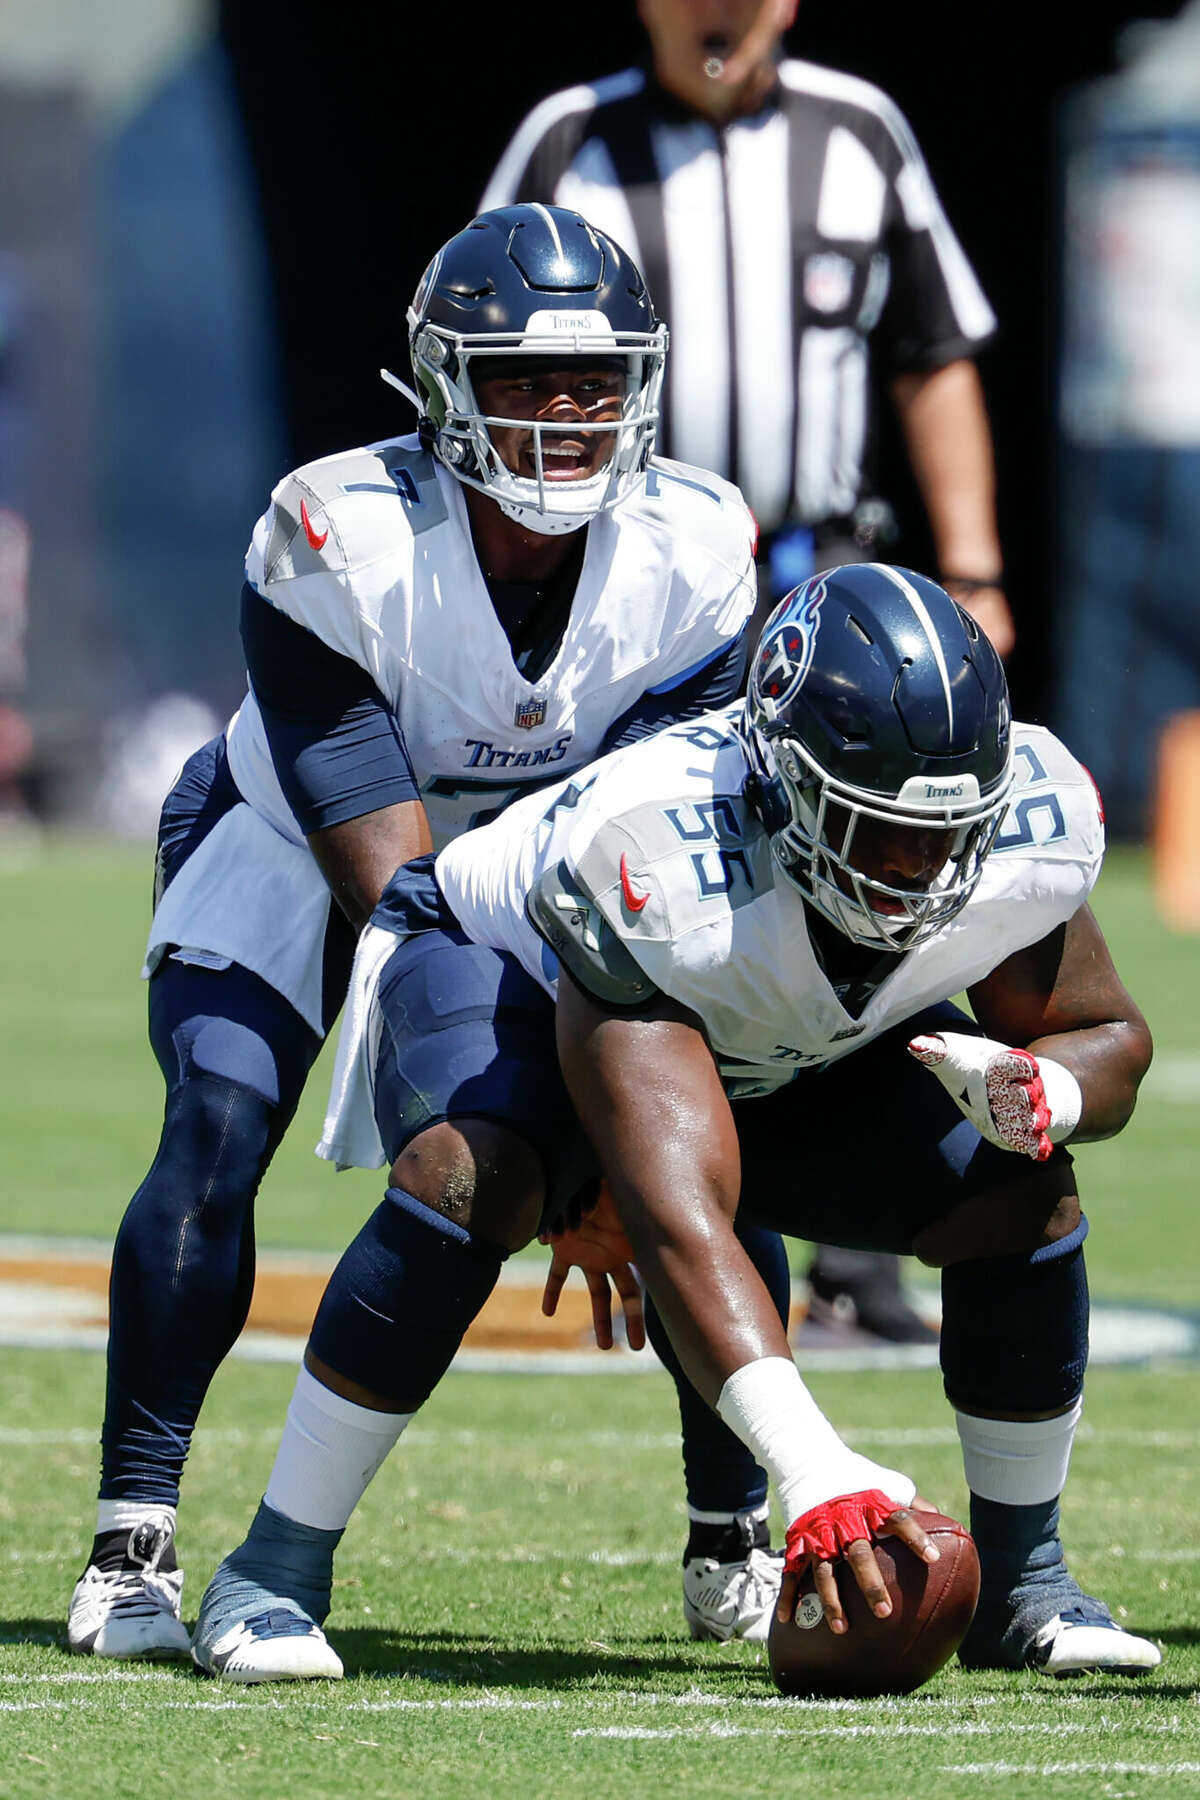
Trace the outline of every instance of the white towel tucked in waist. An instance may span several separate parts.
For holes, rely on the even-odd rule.
[[[360,937],[340,1031],[328,1107],[317,1154],[341,1167],[377,1168],[385,1162],[385,1153],[374,1115],[374,1079],[381,1027],[378,988],[383,969],[400,940],[392,930],[369,924]]]

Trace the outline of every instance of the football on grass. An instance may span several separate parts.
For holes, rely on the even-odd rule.
[[[961,1523],[938,1513],[921,1512],[918,1519],[941,1552],[940,1561],[928,1564],[896,1537],[879,1537],[872,1545],[894,1609],[888,1619],[875,1617],[844,1560],[836,1564],[836,1576],[849,1631],[836,1635],[830,1631],[808,1577],[802,1588],[795,1621],[784,1625],[773,1618],[768,1641],[769,1666],[777,1686],[788,1696],[851,1697],[909,1693],[923,1684],[949,1660],[967,1631],[978,1600],[980,1580],[978,1556],[973,1539]]]

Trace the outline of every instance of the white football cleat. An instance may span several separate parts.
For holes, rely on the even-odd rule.
[[[1038,1630],[1028,1656],[1030,1665],[1041,1672],[1057,1677],[1091,1673],[1139,1674],[1159,1666],[1162,1659],[1160,1649],[1150,1641],[1126,1632],[1107,1615],[1107,1608],[1076,1607],[1057,1614]]]
[[[68,1647],[74,1653],[129,1660],[186,1657],[190,1651],[190,1637],[180,1618],[183,1572],[174,1566],[174,1526],[169,1515],[148,1513],[101,1562],[90,1562],[73,1590],[67,1622]]]
[[[738,1637],[750,1642],[766,1642],[783,1575],[783,1552],[751,1547],[739,1561],[719,1562],[713,1557],[696,1556],[685,1561],[683,1572],[683,1607],[685,1620],[692,1638],[726,1642]]]
[[[294,1603],[282,1601],[238,1621],[211,1641],[199,1620],[192,1650],[193,1663],[204,1672],[227,1681],[244,1684],[294,1680],[341,1679],[344,1673],[342,1662],[319,1627]]]

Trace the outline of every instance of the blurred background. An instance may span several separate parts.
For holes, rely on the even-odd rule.
[[[66,824],[149,838],[161,797],[185,754],[222,724],[244,687],[235,616],[244,545],[276,479],[296,462],[411,427],[405,404],[378,381],[379,365],[405,366],[403,312],[428,255],[467,220],[513,127],[545,92],[629,65],[645,46],[631,0],[593,10],[583,33],[544,0],[478,12],[467,33],[436,9],[351,0],[4,0],[0,15],[0,834],[26,844],[41,825]],[[980,362],[997,448],[1002,543],[1019,644],[1010,666],[1017,712],[1057,726],[1098,778],[1114,836],[1138,842],[1151,832],[1163,725],[1200,707],[1200,7],[1166,0],[1092,0],[1071,32],[1049,31],[1046,6],[1020,0],[993,10],[934,0],[803,0],[788,50],[878,81],[908,113],[955,228],[1001,321]],[[875,479],[901,524],[893,560],[931,566],[921,508],[883,407]]]

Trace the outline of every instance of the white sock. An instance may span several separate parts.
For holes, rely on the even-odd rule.
[[[1071,1450],[1083,1405],[1081,1396],[1070,1410],[1051,1419],[1027,1421],[997,1420],[956,1412],[955,1417],[962,1448],[964,1472],[971,1493],[988,1500],[1014,1506],[1037,1504],[1056,1498],[1065,1485]]]
[[[782,1513],[788,1525],[815,1506],[834,1498],[862,1491],[881,1490],[899,1506],[909,1506],[917,1490],[910,1477],[875,1463],[846,1446],[814,1401],[791,1358],[767,1357],[745,1364],[727,1379],[718,1397],[716,1410],[728,1426],[747,1446],[775,1484]]]
[[[368,1485],[414,1414],[387,1414],[359,1406],[324,1387],[306,1368],[300,1369],[278,1451],[264,1498],[268,1506],[295,1522],[320,1529],[343,1529]]]
[[[754,1526],[769,1519],[769,1503],[765,1499],[758,1507],[744,1509],[740,1512],[718,1511],[707,1511],[687,1505],[688,1522],[721,1526],[730,1525],[742,1518],[747,1518]]]
[[[145,1520],[163,1518],[168,1519],[173,1530],[176,1518],[176,1508],[174,1504],[148,1499],[124,1499],[110,1500],[100,1499],[97,1504],[96,1535],[118,1530],[131,1531]]]

